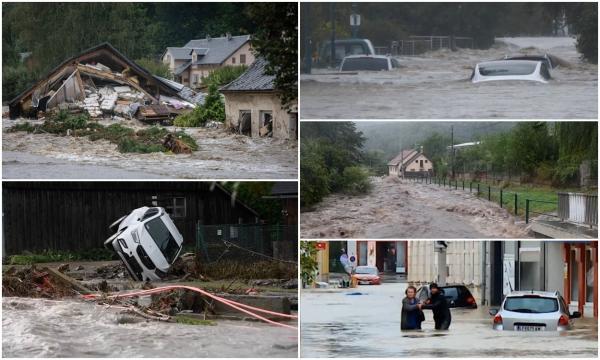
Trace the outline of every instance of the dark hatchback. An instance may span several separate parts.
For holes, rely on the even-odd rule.
[[[459,308],[476,309],[477,307],[476,301],[467,287],[463,285],[447,285],[438,287],[444,292],[444,296],[448,303],[450,308]],[[430,292],[429,285],[424,285],[418,289],[417,293],[417,297],[421,302],[425,302],[426,300],[430,298]]]

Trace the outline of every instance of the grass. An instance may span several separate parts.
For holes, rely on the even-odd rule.
[[[557,211],[558,203],[558,192],[583,192],[579,189],[567,188],[555,188],[548,186],[529,184],[523,184],[519,185],[507,184],[497,186],[491,185],[481,182],[472,182],[471,188],[473,193],[477,193],[477,186],[479,183],[480,189],[479,197],[488,199],[488,187],[491,186],[490,197],[491,201],[500,204],[500,189],[502,189],[502,207],[507,209],[512,214],[514,214],[515,202],[515,192],[517,195],[517,216],[525,217],[526,209],[526,200],[530,199],[530,213],[537,215],[544,213],[552,213]],[[469,191],[469,181],[465,181],[465,191]],[[462,181],[458,180],[458,189],[462,191]],[[452,188],[455,188],[453,181]],[[437,184],[432,185],[437,186]]]
[[[39,253],[32,253],[28,252],[21,254],[13,255],[8,257],[8,263],[11,265],[29,265],[37,263],[62,262],[89,260],[93,261],[112,260],[116,258],[113,252],[109,250],[99,248],[101,249],[94,249],[75,252],[56,251],[50,250],[45,250]]]
[[[224,260],[211,263],[201,263],[198,270],[202,274],[213,280],[230,279],[243,279],[247,280],[260,279],[292,279],[297,277],[297,266],[293,264],[271,261],[260,261],[249,264],[236,261]]]
[[[194,151],[198,150],[198,146],[195,140],[183,131],[171,132],[165,129],[154,126],[149,128],[136,131],[120,124],[112,124],[108,126],[104,126],[94,122],[90,122],[90,117],[86,114],[73,115],[64,111],[53,115],[41,125],[35,126],[28,122],[15,125],[7,130],[10,132],[23,131],[30,133],[42,132],[65,136],[69,132],[74,136],[82,137],[86,136],[92,141],[102,140],[107,140],[117,145],[118,150],[123,153],[143,153],[166,152],[169,150],[163,146],[164,138],[170,133],[190,147]]]
[[[176,315],[175,318],[176,323],[188,325],[194,325],[199,326],[197,325],[206,326],[215,326],[218,324],[214,321],[210,320],[197,319],[197,318],[181,315]]]

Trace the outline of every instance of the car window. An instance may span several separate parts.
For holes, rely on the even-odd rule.
[[[142,219],[142,221],[152,217],[158,214],[159,212],[160,211],[156,208],[149,208],[145,213]]]
[[[523,297],[508,297],[505,302],[504,307],[505,310],[510,311],[524,313],[549,313],[558,311],[558,303],[557,299],[553,298],[540,297],[536,296],[527,296]]]
[[[351,44],[349,47],[348,55],[361,55],[366,54],[364,47],[360,44]]]
[[[149,221],[143,225],[160,250],[163,254],[166,260],[170,263],[174,261],[180,248],[168,229],[160,217]]]
[[[346,58],[343,63],[341,71],[374,71],[389,70],[388,59],[384,58],[361,57],[359,58]]]
[[[542,63],[542,65],[540,69],[540,74],[541,74],[543,78],[547,80],[551,78],[548,68],[548,66],[544,63]]]
[[[501,63],[495,63],[483,64],[479,66],[479,73],[483,76],[499,76],[522,75],[528,75],[533,74],[538,63],[532,62],[523,63],[519,62],[503,62]]]
[[[458,295],[458,289],[455,287],[446,287],[448,288],[443,288],[445,298],[452,300],[457,300],[459,296]]]

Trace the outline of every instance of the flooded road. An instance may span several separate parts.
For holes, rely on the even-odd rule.
[[[521,238],[530,237],[523,221],[517,219],[496,204],[480,198],[461,190],[451,190],[447,188],[441,188],[436,185],[416,183],[394,177],[370,178],[374,188],[368,195],[350,196],[342,194],[333,194],[327,197],[320,203],[315,205],[315,211],[301,212],[301,237],[305,239],[324,238],[370,238],[374,239],[393,238],[397,239],[442,238]]]
[[[598,350],[597,335],[597,322],[592,319],[575,319],[574,329],[566,333],[523,333],[493,331],[490,318],[487,307],[473,310],[452,309],[452,324],[448,331],[434,331],[431,311],[425,310],[426,321],[422,324],[423,331],[400,331],[401,302],[407,283],[384,283],[379,286],[360,286],[356,289],[317,289],[301,290],[301,357],[457,357],[597,357]],[[352,293],[360,293],[363,295],[348,295]]]
[[[178,154],[157,153],[145,154],[119,153],[116,145],[104,140],[92,141],[85,137],[58,136],[49,134],[29,134],[25,132],[3,133],[3,178],[9,179],[14,178],[85,178],[108,179],[133,178],[181,178],[204,179],[226,178],[237,179],[280,179],[297,178],[297,145],[295,141],[280,140],[268,138],[251,138],[240,135],[231,134],[221,129],[189,128],[185,131],[195,138],[200,148],[192,154]],[[17,123],[16,121],[3,120],[4,129]]]
[[[242,321],[231,321],[219,320],[215,326],[198,326],[170,323],[141,321],[133,323],[123,320],[123,316],[110,309],[92,304],[69,300],[61,301],[38,299],[12,298],[2,298],[2,353],[4,357],[116,357],[120,358],[149,357],[297,357],[297,336],[295,332],[266,324]]]
[[[455,52],[446,49],[411,57],[397,57],[403,67],[387,72],[360,72],[356,74],[331,74],[335,72],[327,69],[314,69],[312,74],[301,74],[301,116],[305,119],[317,119],[330,118],[347,119],[410,118],[414,119],[433,118],[476,118],[549,119],[598,118],[598,65],[583,63],[579,58],[573,38],[497,38],[495,46],[487,50],[461,49]],[[568,62],[570,66],[560,66],[552,72],[553,79],[547,84],[524,81],[500,81],[472,84],[469,79],[473,68],[477,62],[497,59],[515,53],[539,54],[550,53]]]

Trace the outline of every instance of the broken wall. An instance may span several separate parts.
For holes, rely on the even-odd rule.
[[[283,108],[277,94],[273,92],[254,93],[244,92],[224,92],[225,100],[225,114],[226,112],[225,126],[235,128],[239,127],[240,111],[250,111],[251,115],[251,137],[259,137],[260,123],[261,112],[268,111],[272,112],[273,122],[273,138],[286,139],[290,139],[290,134],[290,122],[296,122],[295,118]]]

